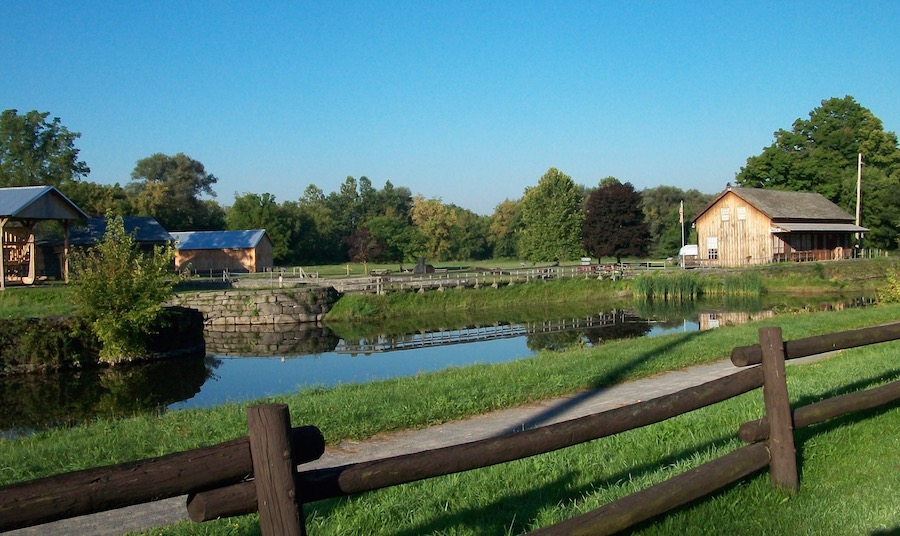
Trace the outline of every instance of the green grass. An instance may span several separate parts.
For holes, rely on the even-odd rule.
[[[0,293],[0,319],[35,317],[70,314],[75,310],[71,300],[71,289],[62,285],[53,285],[51,286],[25,287],[10,287]]]
[[[330,444],[345,439],[362,439],[378,433],[433,424],[589,388],[599,387],[727,357],[733,347],[756,342],[758,328],[763,325],[781,325],[786,339],[790,339],[888,322],[900,317],[900,305],[781,316],[741,326],[660,337],[614,341],[595,347],[559,352],[544,352],[533,358],[508,363],[451,368],[438,372],[365,384],[346,384],[331,388],[307,388],[294,395],[272,398],[289,404],[294,423],[319,425]],[[249,402],[199,410],[182,410],[112,421],[100,421],[76,428],[49,430],[18,440],[0,440],[0,482],[9,483],[69,470],[142,458],[219,442],[245,434],[246,426],[244,411]]]
[[[763,415],[762,392],[758,391],[651,426],[552,453],[497,466],[390,488],[343,499],[316,502],[304,507],[310,535],[375,534],[452,534],[457,535],[520,534],[585,513],[741,447],[735,432],[741,423]],[[900,487],[897,462],[900,458],[900,408],[895,405],[881,410],[852,415],[796,432],[801,475],[801,491],[794,497],[773,490],[765,470],[711,497],[639,527],[634,534],[649,535],[689,534],[710,535],[831,535],[887,534],[900,528],[900,504],[895,500]],[[899,342],[842,352],[822,362],[788,367],[789,392],[794,405],[900,379]],[[259,534],[256,515],[202,524],[185,523],[152,531],[148,534],[185,535],[208,534]]]

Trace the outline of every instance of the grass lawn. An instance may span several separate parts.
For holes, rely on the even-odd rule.
[[[552,453],[497,466],[305,506],[308,530],[311,535],[376,534],[451,534],[455,535],[520,534],[582,514],[738,448],[737,429],[741,423],[759,417],[763,411],[762,392],[758,391],[662,423]],[[792,497],[773,490],[766,470],[717,494],[638,528],[633,534],[650,535],[693,534],[800,535],[896,534],[900,527],[900,465],[900,408],[896,404],[885,409],[854,415],[797,431],[797,447],[800,458],[801,492]],[[821,398],[900,379],[899,342],[842,352],[821,362],[788,367],[789,389],[793,404],[808,403]],[[184,523],[147,532],[163,535],[228,534],[259,534],[256,515],[202,524]]]
[[[584,445],[500,466],[416,483],[349,498],[306,505],[310,534],[517,534],[571,517],[736,448],[738,424],[761,415],[762,395],[758,392],[666,422]],[[596,347],[542,355],[513,363],[473,366],[370,384],[306,390],[274,400],[289,404],[294,423],[319,425],[329,443],[450,420],[593,387],[598,387],[726,357],[734,346],[755,343],[759,326],[782,325],[785,340],[889,322],[900,319],[900,305],[861,309],[781,316],[743,326],[629,341],[616,341]],[[802,459],[801,495],[789,499],[769,489],[767,474],[755,477],[708,501],[681,511],[643,529],[648,534],[856,534],[900,527],[900,513],[897,506],[900,412],[896,406],[866,418],[848,419],[840,429],[830,422],[818,427],[818,435],[800,431],[798,445]],[[45,432],[17,440],[0,440],[0,484],[83,468],[149,457],[223,441],[246,433],[245,404],[231,404],[207,410],[176,411]],[[816,399],[821,392],[841,391],[841,385],[871,386],[900,377],[899,346],[894,343],[844,352],[822,363],[789,368],[790,393],[795,400]],[[254,515],[202,525],[185,524],[150,532],[156,534],[258,534]]]

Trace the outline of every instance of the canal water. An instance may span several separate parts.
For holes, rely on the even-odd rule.
[[[376,331],[363,335],[340,335],[326,326],[254,326],[252,330],[229,329],[207,331],[207,353],[205,357],[99,369],[88,369],[41,375],[17,375],[3,379],[0,402],[5,409],[0,415],[0,436],[13,437],[46,427],[74,424],[97,418],[109,418],[138,413],[205,407],[290,393],[305,387],[367,382],[417,374],[477,363],[497,363],[530,357],[543,350],[560,350],[574,346],[593,346],[610,340],[712,329],[720,325],[741,323],[774,314],[773,309],[729,310],[719,306],[711,310],[665,315],[663,321],[656,315],[625,310],[562,318],[547,318],[536,321],[502,322],[422,330],[409,333],[380,333]],[[866,299],[854,299],[850,305],[866,304]],[[847,305],[846,300],[827,307]]]

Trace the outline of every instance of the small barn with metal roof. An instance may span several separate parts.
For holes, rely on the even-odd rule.
[[[693,220],[698,236],[698,256],[701,264],[711,266],[728,266],[787,261],[817,261],[851,257],[857,234],[866,233],[867,229],[856,224],[854,217],[818,193],[730,187],[715,198]]]
[[[136,244],[143,250],[149,252],[156,246],[161,246],[173,241],[173,237],[153,216],[124,216],[122,219],[125,232],[133,236]],[[75,246],[89,246],[100,242],[106,233],[107,221],[106,217],[92,217],[87,219],[86,224],[82,226],[74,226],[71,230],[69,244]]]
[[[89,216],[53,186],[29,186],[23,187],[0,188],[0,253],[0,289],[5,288],[7,282],[33,283],[37,276],[37,253],[35,247],[34,226],[41,221],[57,221],[61,223],[64,231],[63,245],[58,263],[67,269],[62,273],[68,273],[68,244],[69,228],[73,221],[84,220]]]
[[[189,270],[200,273],[207,272],[248,272],[253,273],[271,270],[273,266],[273,243],[264,229],[253,230],[174,232],[170,233],[175,240],[176,253],[175,264],[177,270]]]

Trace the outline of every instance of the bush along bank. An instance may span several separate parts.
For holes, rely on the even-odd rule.
[[[89,322],[81,316],[31,318],[0,320],[0,375],[5,374],[59,370],[101,365],[100,356],[101,343],[91,329]],[[146,337],[146,353],[141,360],[148,360],[205,354],[202,314],[195,310],[181,307],[170,307],[165,309],[152,330]]]

